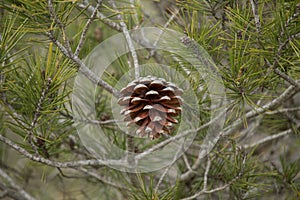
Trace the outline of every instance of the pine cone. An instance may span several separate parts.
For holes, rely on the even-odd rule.
[[[130,83],[124,88],[120,91],[121,95],[120,99],[118,100],[118,104],[125,107],[121,112],[121,114],[125,115],[125,121],[128,121],[127,126],[136,123],[140,127],[136,130],[136,134],[143,136],[147,136],[153,139],[158,138],[165,133],[170,134],[170,129],[173,125],[179,122],[173,118],[180,114],[182,101],[181,94],[182,96],[183,91],[174,84],[167,81],[161,78],[148,76],[146,77],[142,77]]]

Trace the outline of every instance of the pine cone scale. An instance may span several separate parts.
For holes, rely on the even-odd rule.
[[[161,134],[165,133],[170,134],[170,129],[173,124],[177,124],[179,121],[173,118],[181,114],[181,105],[183,101],[180,95],[183,94],[183,90],[179,89],[175,84],[168,82],[161,78],[157,78],[148,76],[140,78],[130,83],[124,88],[121,91],[121,96],[117,103],[121,106],[126,107],[120,111],[121,114],[125,115],[125,121],[127,121],[127,126],[134,124],[139,126],[137,130],[136,129],[136,134],[143,136],[148,136],[152,138],[159,138]]]

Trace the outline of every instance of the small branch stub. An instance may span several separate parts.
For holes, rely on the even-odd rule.
[[[119,106],[120,105],[125,107],[121,110],[121,114],[125,115],[125,121],[128,121],[127,126],[134,124],[138,125],[138,129],[136,130],[136,134],[142,136],[147,136],[153,139],[158,138],[163,134],[171,134],[170,128],[179,122],[174,117],[180,116],[181,110],[182,98],[183,90],[178,88],[175,84],[168,82],[162,78],[158,78],[150,76],[146,77],[141,77],[128,84],[126,87],[121,90],[121,96],[118,101]]]

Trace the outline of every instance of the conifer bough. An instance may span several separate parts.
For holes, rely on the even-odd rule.
[[[171,127],[179,122],[174,118],[180,115],[181,111],[181,106],[183,101],[181,97],[183,90],[177,87],[174,83],[168,82],[165,79],[149,76],[145,77],[141,77],[131,82],[124,88],[120,92],[121,96],[118,100],[118,104],[125,107],[121,110],[121,114],[125,115],[125,121],[127,121],[127,127],[135,123],[138,127],[137,131],[136,129],[136,134],[142,136],[147,136],[153,139],[158,138],[163,134],[171,134]]]

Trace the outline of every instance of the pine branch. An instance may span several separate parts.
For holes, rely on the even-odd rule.
[[[295,95],[297,91],[300,91],[300,86],[299,88],[293,87],[295,86],[291,86],[285,90],[280,96],[274,99],[270,102],[266,104],[259,108],[253,110],[246,113],[244,118],[248,120],[266,112],[269,110],[275,109],[278,106],[294,95]],[[224,129],[224,132],[219,133],[218,137],[214,138],[215,142],[218,142],[221,137],[227,136],[231,134],[243,123],[243,119],[237,119],[236,121],[229,126]],[[204,155],[206,150],[204,149],[202,150],[200,149],[198,156],[192,168],[194,170],[198,168],[201,162],[200,162]],[[188,170],[190,171],[188,171],[181,175],[180,180],[182,181],[186,181],[193,177],[194,175],[193,171]]]
[[[51,32],[46,32],[46,34],[49,38],[60,50],[64,55],[75,63],[77,64],[78,68],[79,71],[84,75],[92,82],[97,85],[103,88],[118,98],[119,96],[119,91],[114,88],[111,86],[109,84],[98,77],[84,64],[82,60],[81,60],[71,52],[66,49],[53,35]]]
[[[283,103],[288,99],[295,95],[299,90],[300,92],[300,87],[296,87],[292,85],[286,89],[286,90],[281,93],[281,95],[274,99],[270,102],[260,107],[261,108],[254,109],[245,114],[245,116],[244,118],[248,120],[266,112],[274,109]],[[230,125],[231,126],[226,127],[226,130],[223,135],[224,136],[230,135],[233,131],[243,123],[243,119],[239,119]]]
[[[187,153],[183,153],[183,157],[182,155],[186,168],[190,171],[194,171],[193,170],[188,160],[188,158],[186,154]]]
[[[47,81],[45,88],[43,88],[40,98],[36,107],[36,109],[34,113],[34,117],[30,126],[30,129],[28,131],[28,141],[31,146],[34,150],[37,155],[39,155],[38,149],[36,145],[33,143],[34,139],[36,139],[36,136],[35,136],[33,131],[36,126],[38,118],[40,115],[42,107],[41,106],[45,99],[47,94],[49,91],[52,80],[50,77]],[[41,137],[39,134],[38,137]]]
[[[68,38],[67,38],[65,26],[60,20],[56,14],[55,10],[54,9],[52,0],[48,0],[48,7],[51,18],[57,23],[60,28],[62,32],[64,42],[66,46],[66,50],[67,48],[68,52],[72,52],[70,42]]]
[[[285,73],[281,71],[276,68],[279,63],[279,61],[281,54],[283,50],[286,46],[288,44],[293,40],[299,37],[300,35],[300,33],[299,33],[292,35],[287,38],[284,42],[280,43],[278,48],[277,53],[274,59],[274,61],[272,65],[270,63],[267,59],[265,59],[270,68],[273,69],[274,72],[288,82],[292,85],[298,87],[299,85],[296,81],[289,76],[285,74]]]
[[[181,199],[182,200],[191,200],[195,199],[200,196],[204,194],[210,194],[218,192],[224,190],[230,186],[234,183],[239,179],[241,178],[244,173],[244,169],[246,164],[246,157],[245,155],[242,162],[242,166],[240,170],[240,171],[236,177],[235,177],[230,181],[226,184],[220,187],[218,187],[214,189],[208,190],[205,188],[204,188],[200,191],[192,196]],[[208,165],[210,163],[208,163],[206,169],[205,173],[207,177],[207,175],[210,165]]]
[[[95,84],[102,87],[106,90],[111,93],[116,97],[120,96],[119,95],[119,92],[107,83],[101,79],[96,76],[78,57],[76,54],[73,54],[70,45],[69,41],[66,35],[64,35],[64,39],[66,44],[66,46],[64,46],[54,37],[53,32],[51,29],[48,33],[47,31],[46,34],[49,38],[61,51],[64,55],[75,63],[77,64],[78,68],[79,71]],[[58,24],[59,25],[63,32],[65,32],[64,24],[59,20],[55,12],[53,7],[52,0],[48,0],[48,3],[49,11],[52,17]],[[92,22],[89,19],[85,27],[88,28],[89,26],[88,24]],[[95,9],[92,15],[95,15],[97,9]],[[99,5],[97,6],[100,6],[101,1],[99,1]]]

